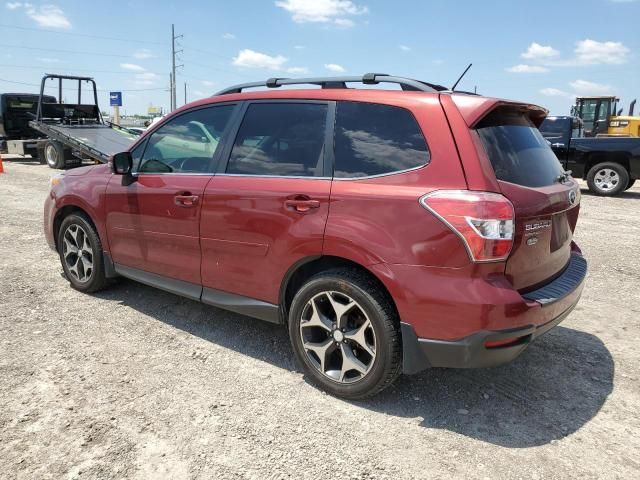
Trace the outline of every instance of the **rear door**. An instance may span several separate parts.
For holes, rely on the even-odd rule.
[[[493,168],[501,191],[515,206],[515,235],[513,248],[506,265],[506,273],[516,289],[533,288],[544,283],[562,271],[569,261],[573,234],[579,210],[580,193],[576,181],[564,174],[564,170],[548,144],[523,110],[509,106],[503,106],[495,109],[479,122],[476,129]]]
[[[204,197],[201,225],[203,300],[213,290],[232,293],[276,304],[281,281],[289,267],[302,258],[322,254],[324,228],[327,221],[331,179],[325,167],[329,154],[325,146],[330,118],[335,107],[332,102],[301,101],[266,101],[246,103],[243,118],[225,154],[228,161],[223,164],[207,186]]]
[[[216,153],[220,147],[224,130],[228,124],[235,106],[229,104],[202,108],[184,113],[171,119],[151,134],[146,142],[133,150],[134,170],[137,180],[130,185],[121,185],[121,176],[113,176],[107,187],[106,216],[107,231],[112,259],[119,266],[130,267],[197,285],[201,283],[200,269],[201,255],[199,236],[200,230],[200,215],[205,187],[214,174]]]

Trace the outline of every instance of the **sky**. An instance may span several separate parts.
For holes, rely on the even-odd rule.
[[[640,95],[640,0],[471,1],[431,0],[263,0],[152,2],[147,0],[95,2],[68,0],[48,0],[44,3],[9,1],[0,6],[0,92],[37,92],[44,72],[93,76],[98,84],[100,109],[108,111],[108,91],[123,91],[123,114],[145,113],[150,104],[168,109],[170,101],[168,88],[171,65],[171,23],[175,24],[179,54],[177,75],[178,107],[184,103],[184,85],[186,81],[188,102],[207,96],[230,85],[276,77],[299,77],[382,72],[451,86],[470,62],[474,65],[457,88],[487,95],[525,101],[545,106],[553,114],[568,114],[576,95],[614,94],[620,97],[626,114],[629,102]]]

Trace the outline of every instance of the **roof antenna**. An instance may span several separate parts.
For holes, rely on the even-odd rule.
[[[471,68],[472,64],[471,62],[467,67],[454,84],[451,88],[451,91],[455,91],[455,89],[467,72],[470,68]]]

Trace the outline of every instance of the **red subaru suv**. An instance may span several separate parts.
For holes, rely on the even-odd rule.
[[[577,183],[565,172],[537,128],[548,113],[539,106],[457,92],[424,82],[381,74],[368,74],[361,77],[278,79],[236,86],[180,108],[147,131],[128,151],[115,155],[109,164],[78,168],[54,179],[45,205],[44,222],[48,243],[57,250],[70,286],[84,292],[95,292],[122,276],[217,307],[288,326],[294,353],[310,380],[323,389],[344,398],[361,398],[380,392],[402,372],[414,373],[429,367],[489,367],[513,360],[536,338],[561,322],[579,301],[586,274],[586,262],[572,238],[579,211],[580,193]],[[387,82],[401,87],[392,91],[369,86]],[[292,84],[311,84],[311,89],[280,89]],[[357,81],[370,88],[346,88]]]

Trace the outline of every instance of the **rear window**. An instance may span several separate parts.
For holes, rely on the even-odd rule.
[[[540,132],[524,113],[510,108],[499,107],[482,120],[476,128],[495,172],[497,179],[524,186],[533,188],[553,185],[564,171],[559,161]]]
[[[335,165],[334,178],[354,178],[385,174],[406,170],[426,165],[429,161],[429,154],[424,137],[412,113],[403,108],[377,104],[353,102],[339,102],[337,108],[335,131]]]

